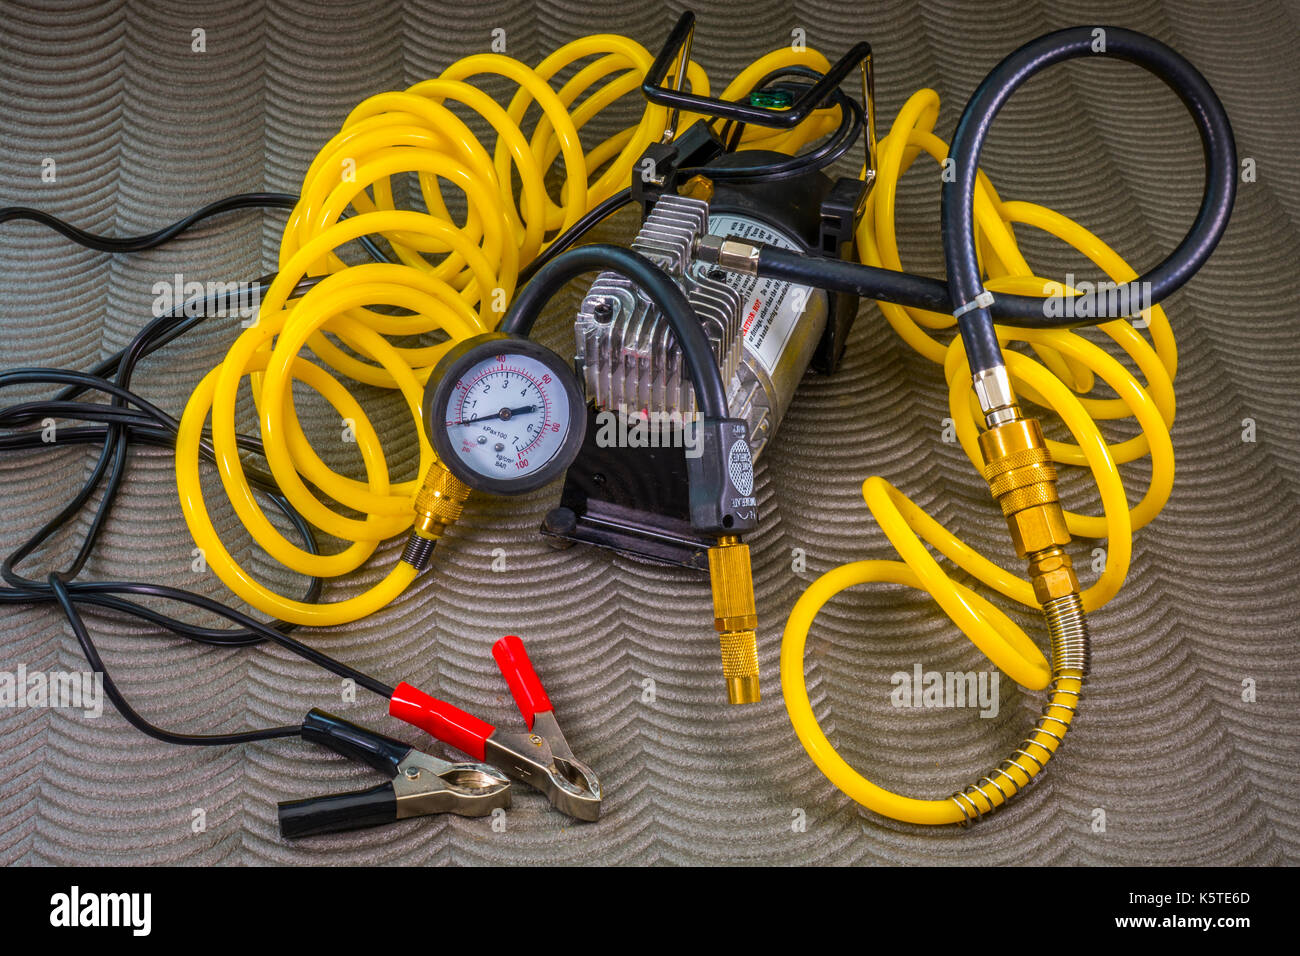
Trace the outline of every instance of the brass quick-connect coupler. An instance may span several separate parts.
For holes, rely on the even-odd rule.
[[[757,619],[749,547],[733,534],[718,537],[717,545],[709,549],[709,563],[716,629],[719,633],[724,675],[726,682],[729,702],[733,704],[755,703],[760,700],[759,672],[756,635]]]
[[[460,517],[464,504],[471,490],[439,462],[434,462],[428,469],[421,487],[414,499],[415,520],[412,533],[422,538],[435,540]]]
[[[984,473],[992,494],[1002,508],[1017,554],[1028,559],[1028,567],[1039,604],[1043,606],[1058,598],[1079,593],[1079,585],[1069,556],[1063,549],[1071,540],[1057,492],[1057,476],[1038,420],[1018,417],[992,427],[980,435],[980,446],[985,462]]]
[[[404,552],[400,560],[412,566],[418,571],[423,571],[428,565],[436,543],[448,527],[458,519],[471,490],[440,463],[434,462],[427,472],[413,503],[415,518]]]

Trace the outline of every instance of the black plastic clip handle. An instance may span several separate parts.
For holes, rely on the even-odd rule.
[[[330,795],[278,803],[278,817],[281,836],[290,839],[335,832],[350,831],[389,824],[397,821],[397,797],[392,783],[388,782],[366,790]]]
[[[380,826],[397,821],[397,797],[393,784],[389,782],[364,790],[282,802],[277,807],[281,835],[287,839]],[[364,763],[391,778],[397,775],[399,767],[413,749],[409,744],[365,728],[325,711],[313,709],[303,721],[301,735],[303,739],[327,747],[344,756]]]
[[[364,763],[389,777],[395,776],[401,764],[414,748],[409,744],[376,732],[319,709],[312,709],[303,722],[301,735],[304,740],[325,746],[344,756]]]

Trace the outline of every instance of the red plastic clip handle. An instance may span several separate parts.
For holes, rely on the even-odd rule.
[[[485,742],[494,732],[494,727],[450,704],[433,697],[404,682],[396,687],[390,701],[390,715],[419,728],[480,761],[485,760]]]
[[[519,637],[508,634],[493,645],[492,653],[530,730],[533,726],[535,714],[552,711],[553,707]]]

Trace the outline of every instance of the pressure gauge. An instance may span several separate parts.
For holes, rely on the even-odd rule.
[[[559,477],[574,460],[583,443],[586,426],[585,403],[570,365],[556,353],[523,337],[493,331],[460,342],[442,358],[432,372],[424,394],[424,423],[430,440],[442,463],[468,487],[499,494],[516,494],[531,491]]]

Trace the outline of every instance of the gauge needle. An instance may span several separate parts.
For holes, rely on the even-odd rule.
[[[453,423],[453,425],[466,425],[492,419],[507,420],[516,415],[537,412],[537,405],[528,405],[515,408],[502,408],[497,412]]]

